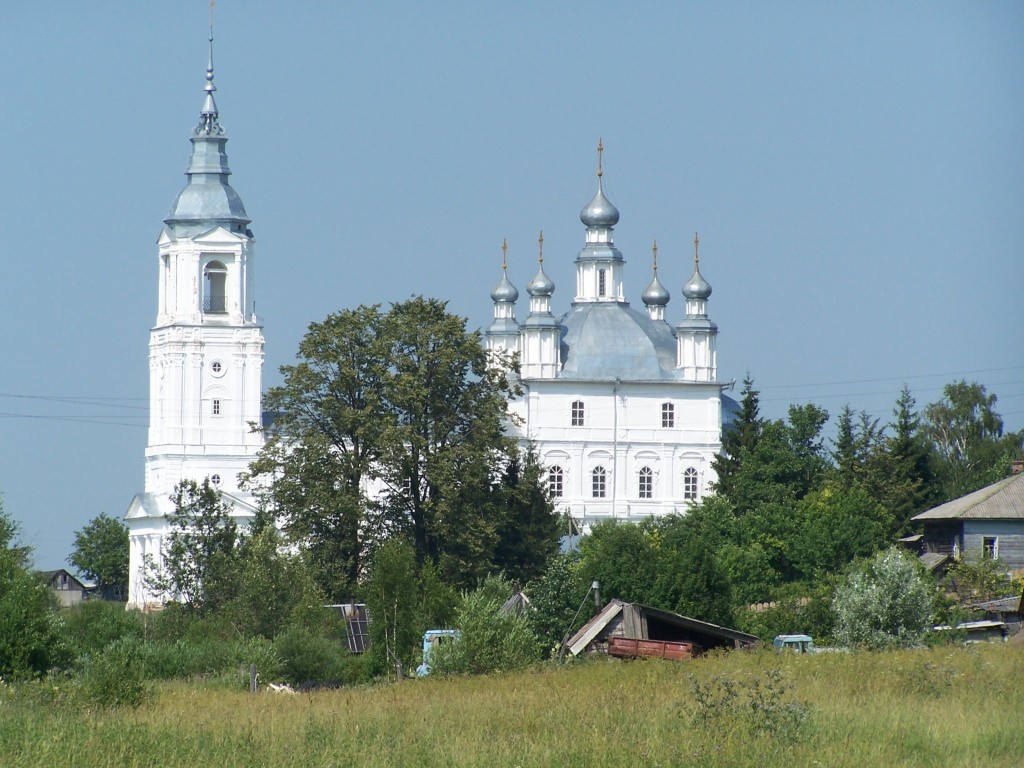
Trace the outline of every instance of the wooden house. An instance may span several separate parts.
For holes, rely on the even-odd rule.
[[[666,658],[688,658],[714,648],[751,648],[758,644],[758,638],[739,631],[636,603],[626,603],[614,598],[566,643],[566,651],[576,656],[589,651],[627,656],[654,655]],[[663,652],[654,652],[659,645]],[[645,643],[621,641],[651,641]]]
[[[955,559],[965,557],[998,559],[1011,570],[1024,570],[1024,473],[1015,475],[915,516],[912,520],[923,525],[923,556],[944,556]]]
[[[58,597],[61,607],[69,607],[79,604],[88,598],[91,592],[90,588],[68,571],[64,569],[41,572],[42,577]]]

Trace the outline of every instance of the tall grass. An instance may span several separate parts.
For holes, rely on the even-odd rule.
[[[424,680],[311,694],[250,694],[182,682],[161,683],[156,698],[135,709],[104,710],[53,705],[44,691],[0,692],[0,765],[9,766],[266,766],[635,766],[987,766],[1020,766],[1024,760],[1024,646],[994,645],[985,647],[808,656],[780,655],[770,651],[723,654],[686,662],[637,661],[626,663],[606,660],[492,676]],[[718,695],[731,686],[734,697]]]

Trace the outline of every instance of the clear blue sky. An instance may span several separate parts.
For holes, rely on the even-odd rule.
[[[475,327],[491,318],[490,290],[499,277],[501,238],[509,238],[510,277],[522,292],[535,271],[537,231],[544,228],[546,268],[556,284],[555,309],[566,310],[573,290],[573,260],[584,239],[577,213],[594,191],[595,144],[604,137],[606,191],[622,213],[615,240],[627,258],[626,289],[634,305],[649,279],[650,245],[657,238],[662,280],[673,293],[669,321],[682,317],[680,287],[692,268],[692,234],[701,232],[701,270],[715,289],[708,309],[719,325],[719,365],[724,380],[754,375],[767,416],[782,417],[789,402],[816,402],[834,414],[846,403],[886,419],[904,380],[923,407],[956,377],[980,381],[999,396],[998,408],[1011,429],[1024,427],[1024,137],[1024,5],[1018,2],[572,3],[310,3],[221,0],[216,7],[216,83],[235,187],[246,204],[258,242],[257,309],[266,324],[265,386],[276,384],[308,324],[342,308],[422,294],[444,298]],[[0,15],[0,67],[5,102],[0,124],[0,493],[44,569],[64,566],[75,532],[101,511],[119,517],[142,486],[148,391],[147,342],[156,309],[156,239],[183,175],[205,84],[207,2],[68,2],[4,3]]]

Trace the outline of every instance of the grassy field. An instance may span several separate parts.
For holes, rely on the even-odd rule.
[[[216,766],[657,766],[1019,766],[1024,764],[1024,645],[993,645],[874,654],[779,655],[770,651],[720,655],[687,662],[638,661],[626,663],[605,660],[492,677],[425,680],[309,694],[242,693],[195,682],[162,685],[152,700],[137,709],[96,711],[48,702],[45,693],[0,695],[0,766],[161,766]]]

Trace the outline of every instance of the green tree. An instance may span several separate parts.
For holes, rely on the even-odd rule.
[[[949,499],[964,495],[1006,475],[1011,458],[1020,458],[1024,444],[1024,432],[1004,434],[1003,420],[995,410],[997,397],[980,384],[961,380],[945,385],[942,400],[926,406],[924,413],[926,434],[931,439],[938,458],[938,478],[941,484],[943,498]]]
[[[812,404],[790,407],[787,421],[768,421],[761,424],[760,434],[752,450],[742,449],[742,462],[727,487],[719,492],[734,505],[738,514],[745,515],[767,504],[792,504],[820,485],[824,478],[829,463],[821,432],[828,418],[828,412]]]
[[[497,566],[526,575],[538,572],[539,562],[550,552],[556,516],[543,494],[540,471],[504,432],[508,399],[514,390],[505,374],[490,365],[478,333],[467,332],[465,320],[447,312],[445,303],[419,297],[392,305],[387,312],[368,306],[330,316],[323,324],[313,324],[299,348],[299,364],[283,368],[285,384],[268,392],[267,406],[279,413],[268,435],[268,445],[252,468],[252,478],[267,478],[266,504],[283,522],[292,540],[309,550],[327,592],[353,588],[369,551],[381,542],[400,535],[412,542],[418,564],[436,563],[445,582],[468,587]]]
[[[189,611],[208,612],[233,599],[238,583],[239,548],[243,537],[227,503],[222,500],[220,492],[206,478],[201,485],[191,480],[182,480],[171,494],[176,509],[167,517],[171,530],[163,553],[162,564],[148,563],[147,578],[154,591],[163,596],[181,602]]]
[[[276,414],[263,449],[251,468],[249,479],[261,481],[254,484],[269,510],[281,521],[290,538],[308,551],[319,584],[334,600],[351,596],[359,578],[367,551],[365,537],[367,502],[364,491],[372,466],[379,461],[385,420],[382,402],[382,382],[389,362],[389,344],[383,337],[383,317],[378,304],[331,314],[321,323],[312,323],[299,346],[296,365],[281,367],[284,383],[267,391],[263,407]]]
[[[18,679],[42,675],[53,666],[65,659],[65,651],[62,641],[59,620],[56,613],[57,601],[48,584],[32,572],[29,561],[30,549],[14,545],[19,528],[0,503],[0,629],[0,679]]]
[[[748,371],[743,383],[741,394],[740,411],[731,425],[727,425],[722,435],[722,452],[714,457],[712,466],[717,476],[715,491],[728,496],[733,488],[734,479],[739,473],[745,456],[754,450],[760,438],[764,422],[760,415],[759,406],[759,391],[755,389],[753,380]]]
[[[585,580],[579,567],[580,557],[577,552],[558,553],[548,561],[547,567],[541,576],[527,585],[526,592],[530,601],[530,609],[527,613],[527,618],[546,655],[556,652],[563,639],[576,631],[592,616],[593,612],[581,607],[588,595],[590,583]]]
[[[672,611],[697,619],[723,625],[732,624],[731,586],[725,572],[716,561],[715,554],[697,537],[693,535],[684,518],[670,517],[659,523],[656,571],[656,578],[650,595],[646,601],[653,606]]]
[[[598,580],[603,601],[617,598],[626,602],[650,603],[657,577],[657,539],[654,522],[648,521],[636,524],[622,521],[610,520],[596,523],[589,534],[580,540],[580,570],[587,585]]]
[[[126,593],[128,583],[129,563],[129,533],[126,525],[102,512],[75,535],[74,548],[67,561],[105,592],[111,589],[119,589]]]
[[[836,590],[833,605],[836,617],[835,638],[842,646],[874,649],[911,647],[920,643],[931,625],[935,588],[922,567],[912,556],[894,547],[880,553],[860,568],[856,568]]]
[[[433,565],[428,563],[421,567],[416,560],[415,550],[408,540],[396,537],[381,544],[372,556],[368,576],[360,586],[360,593],[373,620],[369,627],[371,643],[370,653],[376,673],[386,673],[400,664],[405,673],[411,673],[423,632],[429,628],[443,627],[453,619],[457,594],[439,583]]]

